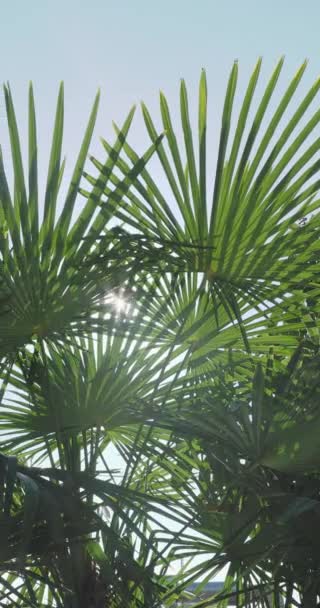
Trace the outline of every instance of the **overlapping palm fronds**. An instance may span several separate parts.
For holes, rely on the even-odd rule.
[[[285,598],[288,606],[305,606],[311,601],[315,605],[319,594],[318,523],[320,508],[318,413],[319,380],[316,373],[318,353],[309,348],[298,351],[281,374],[270,367],[266,376],[260,366],[256,370],[251,389],[238,387],[222,397],[208,392],[205,399],[202,394],[197,404],[190,402],[186,408],[165,424],[166,428],[171,428],[175,438],[166,454],[165,470],[174,477],[175,486],[193,519],[192,528],[180,535],[172,554],[178,559],[198,558],[186,576],[189,583],[205,578],[209,581],[227,569],[224,589],[205,603],[199,602],[199,607],[214,604],[228,606],[228,598],[236,597],[239,605],[249,606],[254,597],[262,606],[269,606],[269,601],[281,606]]]
[[[78,212],[75,206],[98,110],[99,95],[96,97],[61,213],[57,215],[57,206],[65,164],[62,155],[62,148],[64,113],[64,93],[61,85],[58,98],[46,187],[42,203],[38,187],[36,116],[32,88],[29,93],[28,179],[26,184],[19,137],[11,92],[9,88],[5,86],[5,98],[14,176],[14,192],[10,193],[2,160],[0,164],[0,211],[1,233],[0,243],[1,259],[1,294],[0,355],[7,355],[37,337],[59,340],[93,331],[99,324],[98,311],[110,308],[104,303],[104,296],[112,289],[122,284],[123,276],[115,262],[120,257],[127,274],[130,258],[124,259],[122,247],[119,254],[119,240],[112,230],[106,234],[109,222],[113,214],[110,203],[101,204],[101,195],[107,184],[132,121],[134,110],[130,112],[123,126],[121,134],[104,163],[86,202]],[[130,187],[155,148],[152,146],[112,191],[110,198],[116,204]],[[98,250],[100,236],[104,237],[105,250],[110,249],[110,259],[103,268],[91,260],[94,251]]]
[[[13,605],[38,607],[46,605],[73,606],[76,600],[78,606],[86,606],[93,600],[95,606],[117,606],[126,601],[131,605],[151,607],[159,596],[169,589],[164,574],[170,565],[158,548],[157,535],[164,530],[170,534],[165,522],[165,517],[171,510],[171,519],[176,509],[175,520],[180,526],[184,524],[183,513],[178,511],[160,486],[148,501],[144,488],[144,479],[136,480],[135,465],[129,465],[121,481],[116,484],[114,479],[115,471],[74,471],[51,468],[40,468],[23,466],[14,458],[0,455],[2,500],[0,513],[1,531],[1,547],[0,598],[3,606],[6,597],[10,596]],[[155,570],[162,563],[162,574]],[[156,524],[160,516],[164,523]]]
[[[287,114],[306,67],[305,63],[300,67],[271,115],[269,110],[283,64],[283,59],[277,65],[258,103],[257,111],[252,110],[262,62],[257,63],[251,77],[243,100],[237,113],[235,99],[239,64],[234,64],[230,75],[222,117],[218,156],[212,197],[207,186],[210,175],[207,165],[207,85],[204,71],[200,79],[197,146],[193,138],[186,85],[182,80],[180,91],[181,123],[184,145],[180,145],[165,96],[160,93],[161,127],[166,133],[166,138],[157,149],[157,154],[170,194],[162,194],[157,180],[147,168],[142,171],[133,191],[128,192],[115,212],[118,217],[151,242],[159,239],[174,250],[177,269],[198,274],[190,280],[199,290],[197,294],[200,304],[192,309],[193,321],[211,336],[215,326],[220,330],[219,316],[233,327],[234,340],[242,340],[245,351],[259,352],[265,335],[265,342],[287,344],[295,348],[293,334],[301,330],[305,319],[288,318],[286,300],[294,292],[291,306],[302,307],[301,284],[314,280],[318,253],[318,181],[319,162],[317,158],[320,142],[315,133],[320,120],[319,110],[312,112],[312,103],[320,90],[320,80],[316,81],[288,118]],[[138,160],[137,155],[126,140],[116,165],[125,174]],[[158,132],[147,108],[143,105],[143,116],[152,143],[158,140]],[[271,310],[282,302],[283,306],[273,318],[273,332],[267,321]],[[251,318],[253,310],[260,314],[260,324]],[[183,302],[186,309],[190,303],[190,294],[186,294]],[[116,186],[120,179],[114,174],[110,179]],[[302,231],[299,224],[307,217],[308,221]],[[204,313],[210,332],[202,324]],[[111,146],[104,141],[106,152],[110,152]],[[99,161],[94,161],[96,167],[101,168]],[[104,194],[110,195],[107,187]]]
[[[203,608],[213,603],[225,607],[231,595],[240,606],[249,607],[253,600],[277,608],[285,595],[287,608],[315,605],[320,594],[317,526],[319,514],[318,386],[317,375],[319,339],[318,307],[319,161],[320,140],[315,134],[320,121],[320,112],[311,110],[320,88],[319,79],[290,113],[290,107],[307,65],[303,64],[271,112],[272,102],[282,67],[281,59],[253,110],[262,61],[255,66],[236,117],[237,62],[231,70],[223,111],[215,177],[210,194],[208,166],[207,87],[204,71],[200,80],[197,146],[193,137],[185,82],[180,87],[182,146],[173,124],[165,95],[160,95],[161,135],[144,104],[141,111],[152,143],[141,158],[127,142],[133,110],[117,133],[114,146],[103,140],[107,160],[92,159],[99,176],[90,176],[84,169],[99,103],[96,98],[61,214],[56,212],[62,177],[63,89],[59,93],[43,210],[38,190],[36,121],[32,88],[29,97],[28,178],[25,182],[20,145],[10,88],[4,88],[14,173],[14,191],[10,193],[2,163],[0,167],[0,309],[0,357],[3,362],[0,407],[0,521],[4,539],[0,546],[0,604],[25,607],[62,606],[69,608],[160,608],[184,597]],[[188,586],[202,578],[198,591],[227,568],[224,590],[213,598],[199,601]],[[158,158],[162,177],[155,178],[147,163],[152,155]],[[76,202],[78,194],[84,197],[80,212]],[[174,575],[181,558],[185,566]],[[91,186],[83,188],[82,176]]]

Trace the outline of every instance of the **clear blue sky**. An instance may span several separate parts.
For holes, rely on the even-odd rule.
[[[196,93],[201,67],[207,68],[211,122],[218,127],[226,81],[233,59],[238,58],[240,67],[240,82],[244,85],[259,55],[264,57],[263,79],[266,79],[279,56],[285,53],[286,63],[283,75],[284,83],[291,77],[299,64],[307,57],[311,61],[305,79],[305,88],[320,72],[320,0],[186,0],[11,0],[2,4],[0,46],[1,81],[10,81],[23,134],[25,130],[28,80],[32,80],[35,88],[39,128],[40,151],[42,158],[47,156],[55,102],[59,81],[64,79],[66,88],[66,130],[65,149],[67,160],[73,161],[94,95],[99,86],[102,91],[102,100],[96,134],[111,137],[111,120],[122,121],[131,105],[143,99],[152,109],[157,111],[159,89],[163,89],[174,103],[177,99],[179,79],[184,76],[190,89]],[[132,133],[133,143],[139,147],[145,144],[141,122],[137,117]],[[3,104],[0,108],[0,138],[6,147],[4,135]],[[95,144],[93,150],[101,149]]]

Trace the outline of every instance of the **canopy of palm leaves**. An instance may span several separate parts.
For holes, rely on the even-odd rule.
[[[151,146],[140,156],[129,143],[130,112],[113,145],[102,139],[106,159],[90,158],[98,174],[84,171],[98,107],[96,98],[71,181],[58,214],[62,180],[63,87],[59,93],[44,200],[38,192],[36,118],[32,88],[29,94],[28,167],[24,169],[11,91],[4,87],[14,179],[13,192],[9,190],[3,160],[0,165],[0,287],[1,291],[0,348],[2,381],[0,420],[1,557],[0,594],[1,605],[129,608],[171,606],[180,596],[197,603],[187,586],[202,577],[198,591],[225,567],[228,571],[222,593],[199,605],[227,605],[229,596],[235,596],[239,606],[249,606],[254,593],[262,605],[280,606],[285,595],[287,607],[315,605],[320,592],[317,526],[319,513],[318,354],[319,159],[320,139],[315,135],[320,121],[320,111],[312,108],[320,88],[319,79],[295,105],[295,95],[307,64],[301,66],[281,97],[274,103],[282,66],[281,59],[255,104],[262,61],[257,62],[242,101],[237,101],[238,64],[232,67],[225,98],[214,180],[207,165],[207,85],[204,71],[200,78],[197,144],[193,133],[185,82],[180,87],[181,138],[174,126],[165,94],[160,94],[160,130],[144,105],[142,111]],[[182,558],[186,563],[176,576],[169,576]],[[125,300],[117,308],[115,297]]]

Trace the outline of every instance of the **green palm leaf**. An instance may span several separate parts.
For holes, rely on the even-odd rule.
[[[1,261],[1,288],[2,310],[0,325],[0,353],[2,357],[14,352],[38,335],[56,340],[66,332],[70,335],[79,335],[97,326],[97,309],[103,306],[105,294],[124,278],[117,278],[113,260],[101,267],[97,265],[92,256],[99,245],[99,237],[103,235],[106,248],[111,249],[118,243],[113,232],[106,233],[112,215],[111,206],[116,206],[135,180],[154,151],[154,144],[137,162],[112,190],[107,200],[102,197],[131,124],[134,111],[130,112],[111,152],[101,167],[100,175],[77,217],[72,219],[98,110],[99,95],[96,97],[61,213],[57,216],[56,211],[64,165],[62,149],[64,101],[62,85],[59,92],[43,208],[39,199],[37,179],[37,151],[36,120],[32,87],[29,94],[29,162],[28,191],[26,186],[18,131],[10,88],[5,87],[5,96],[14,178],[14,194],[10,193],[2,160],[0,162],[0,218],[2,229],[0,241]],[[39,221],[43,209],[43,222]]]
[[[199,96],[199,144],[197,152],[193,139],[186,85],[182,82],[180,92],[183,143],[178,142],[165,96],[161,92],[160,103],[162,126],[166,133],[166,140],[157,147],[157,155],[170,191],[169,198],[164,196],[148,169],[143,169],[135,186],[135,192],[129,192],[115,211],[115,215],[151,240],[161,239],[174,247],[178,271],[195,272],[204,290],[212,299],[212,326],[214,327],[214,309],[224,309],[224,316],[237,327],[246,351],[254,351],[255,345],[251,343],[249,310],[264,310],[265,325],[261,324],[259,335],[269,332],[268,320],[272,310],[277,310],[278,318],[273,327],[272,340],[276,342],[278,337],[283,346],[294,347],[295,336],[299,339],[299,329],[287,319],[285,325],[281,321],[281,312],[277,306],[281,300],[286,308],[286,299],[292,294],[291,306],[297,306],[296,319],[304,297],[296,297],[302,285],[314,276],[318,247],[319,200],[317,196],[319,185],[317,178],[319,163],[314,159],[320,144],[314,133],[320,119],[320,112],[311,113],[311,104],[320,90],[320,80],[316,81],[289,119],[286,114],[305,70],[306,64],[302,65],[284,93],[271,118],[266,118],[283,64],[282,59],[276,67],[264,92],[255,115],[251,118],[252,107],[261,67],[260,60],[252,73],[238,116],[233,118],[238,70],[237,62],[232,68],[224,105],[212,206],[208,206],[207,179],[207,87],[204,72],[201,77]],[[137,155],[127,141],[116,166],[124,173],[137,161]],[[147,108],[143,104],[143,116],[151,141],[157,142],[158,132]],[[299,219],[309,217],[306,231],[299,230]],[[233,121],[237,124],[233,141],[230,134]],[[309,116],[306,126],[299,128],[304,115]],[[192,258],[186,256],[186,246],[193,248]],[[116,186],[119,179],[115,174],[111,179]],[[181,222],[176,219],[175,208],[179,211]],[[105,142],[105,148],[109,151],[111,146]]]

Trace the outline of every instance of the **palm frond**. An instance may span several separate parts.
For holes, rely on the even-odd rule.
[[[291,305],[296,307],[296,319],[303,303],[301,286],[314,278],[318,255],[319,181],[317,175],[319,164],[315,157],[320,144],[315,134],[320,118],[319,111],[312,113],[311,105],[319,91],[320,80],[316,81],[289,118],[287,114],[306,67],[302,65],[290,83],[270,118],[266,119],[283,64],[281,59],[263,93],[255,114],[251,117],[255,93],[261,69],[261,61],[255,66],[237,117],[233,117],[238,73],[237,62],[232,68],[224,105],[212,204],[208,204],[210,193],[207,188],[207,85],[204,71],[201,76],[199,95],[199,146],[194,143],[188,107],[188,97],[185,82],[181,83],[180,96],[183,145],[179,145],[165,95],[160,94],[161,127],[166,133],[166,138],[157,148],[157,155],[170,192],[170,199],[162,194],[150,171],[145,168],[136,182],[134,191],[129,191],[115,211],[117,217],[150,240],[166,242],[174,251],[177,272],[196,273],[198,283],[212,300],[211,325],[215,324],[215,310],[220,309],[242,336],[244,351],[255,351],[250,342],[251,321],[246,310],[263,308],[267,328],[265,334],[269,334],[268,318],[276,308],[279,316],[273,328],[271,341],[280,341],[284,347],[297,346],[300,328],[292,322],[292,332],[288,318],[284,324],[277,305],[293,294]],[[116,165],[124,175],[137,160],[138,156],[126,140]],[[158,132],[147,108],[143,105],[143,117],[152,142],[157,142]],[[304,230],[299,227],[299,220],[309,218]],[[172,266],[163,264],[162,271],[172,272]],[[120,178],[113,174],[111,180],[116,186]],[[231,140],[232,124],[236,124],[234,136]],[[107,151],[111,149],[109,143],[103,142]],[[304,127],[302,120],[306,115],[308,119]]]

